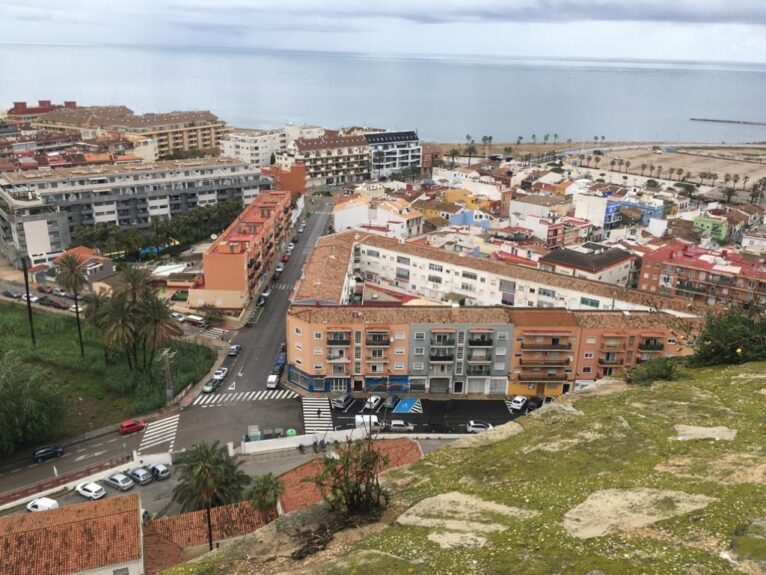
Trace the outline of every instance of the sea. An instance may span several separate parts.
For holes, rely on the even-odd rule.
[[[766,142],[766,126],[690,121],[695,118],[766,122],[766,64],[664,61],[637,61],[455,56],[402,56],[247,49],[110,45],[0,45],[0,106],[8,107],[16,100],[75,100],[82,105],[126,104],[137,113],[192,109],[207,109],[237,128],[274,128],[289,122],[333,127],[356,126],[416,130],[422,140],[464,143],[468,134],[479,143],[483,136],[492,136],[494,142],[543,140],[548,133],[550,142],[589,141],[603,136],[608,140],[708,142]]]

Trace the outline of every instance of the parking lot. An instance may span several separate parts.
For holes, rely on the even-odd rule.
[[[349,428],[355,426],[355,416],[363,414],[376,414],[381,423],[394,420],[401,420],[414,425],[414,432],[465,433],[465,425],[472,420],[479,420],[495,425],[500,425],[519,417],[521,413],[511,411],[505,400],[456,400],[440,401],[402,397],[393,410],[384,408],[382,401],[378,408],[370,411],[364,409],[366,399],[357,397],[344,409],[333,409],[333,423],[335,428]]]

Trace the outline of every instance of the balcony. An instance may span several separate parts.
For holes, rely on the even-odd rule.
[[[327,344],[329,346],[351,346],[351,337],[328,337]]]
[[[488,366],[469,366],[467,370],[467,376],[491,376],[491,371]]]
[[[545,367],[550,366],[568,366],[571,361],[569,358],[554,358],[532,359],[528,359],[522,358],[520,361],[520,365],[525,366]]]
[[[602,350],[611,350],[624,351],[626,347],[625,341],[615,342],[609,342],[603,341],[601,347]]]
[[[521,344],[521,350],[538,350],[542,351],[549,350],[571,350],[573,344],[569,343],[563,343],[541,342],[525,342]]]
[[[468,339],[468,345],[472,347],[491,347],[495,344],[492,338],[484,338],[474,337]]]
[[[454,362],[454,354],[436,354],[432,353],[428,356],[431,362]]]
[[[388,357],[382,356],[367,356],[365,359],[366,362],[381,363],[388,363],[389,361]]]
[[[523,382],[550,381],[567,381],[567,374],[563,373],[562,374],[534,373],[523,373],[518,375],[518,381]]]
[[[492,363],[492,358],[491,354],[487,353],[475,353],[473,354],[469,354],[467,358],[468,363]]]
[[[455,347],[455,339],[453,335],[453,337],[438,339],[432,338],[430,343],[432,347]],[[408,278],[398,278],[401,279],[410,279]]]
[[[664,343],[660,342],[653,342],[647,341],[649,342],[640,342],[638,348],[642,351],[660,351],[664,350]]]
[[[370,346],[390,346],[390,340],[389,336],[370,336],[368,335],[365,341],[365,345]]]
[[[610,366],[623,365],[625,361],[621,358],[599,358],[597,362],[601,365]]]
[[[347,356],[339,354],[331,354],[326,354],[326,360],[331,363],[350,363],[350,358]]]

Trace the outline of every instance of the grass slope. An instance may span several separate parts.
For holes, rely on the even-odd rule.
[[[90,324],[82,323],[86,357],[81,358],[74,317],[34,311],[34,322],[37,346],[33,346],[30,339],[26,308],[14,304],[0,303],[0,354],[11,350],[19,353],[25,362],[46,369],[50,378],[65,389],[68,397],[68,410],[61,429],[54,434],[58,437],[67,437],[108,425],[156,407],[156,403],[139,398],[136,393],[129,391],[131,377],[123,354],[115,355],[107,366],[97,331]],[[215,360],[215,354],[206,347],[178,341],[170,346],[176,353],[172,366],[173,387],[178,391],[192,381],[197,381],[207,373]]]
[[[488,540],[483,547],[444,549],[427,537],[441,530],[395,523],[355,544],[349,553],[329,564],[317,564],[313,571],[305,566],[299,571],[335,575],[354,573],[398,574],[495,574],[522,573],[526,575],[577,574],[725,574],[761,572],[766,560],[766,423],[766,363],[755,363],[742,366],[686,371],[682,380],[626,389],[620,393],[577,398],[568,412],[555,407],[517,420],[525,429],[517,435],[497,442],[435,451],[416,465],[387,474],[395,503],[411,506],[427,498],[450,492],[469,494],[488,501],[538,512],[532,519],[492,514],[483,519],[502,526],[502,530],[480,533]],[[562,525],[565,515],[595,492],[607,489],[640,489],[670,490],[716,498],[706,507],[625,532],[614,531],[588,539],[575,538]],[[219,558],[201,565],[186,564],[172,573],[267,573],[271,570],[245,569],[224,551]],[[675,424],[710,427],[721,426],[738,430],[734,441],[703,439],[677,441]],[[676,503],[668,497],[654,502],[658,514],[671,514]],[[563,404],[576,398],[562,398]]]

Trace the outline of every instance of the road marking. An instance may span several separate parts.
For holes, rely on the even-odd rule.
[[[16,473],[20,471],[20,468],[18,468],[10,471],[11,474]]]
[[[331,408],[329,399],[325,397],[319,398],[307,398],[305,397],[301,399],[304,424],[304,429],[307,434],[334,430],[333,426]]]
[[[105,450],[101,450],[103,451],[96,451],[92,453],[79,456],[73,461],[77,462],[83,460],[89,457],[96,457],[103,454],[108,452]]]
[[[180,418],[180,413],[179,414],[148,424],[145,430],[139,447],[136,453],[141,453],[142,450],[164,443],[170,442],[170,450],[172,450],[176,435],[178,425]]]
[[[31,468],[36,466],[37,465],[39,464],[35,463],[33,464],[31,464],[27,466],[27,468]]]
[[[235,390],[236,386],[236,381],[233,381],[229,387],[228,388],[229,391],[231,391]]]
[[[103,442],[99,442],[101,443],[94,444],[93,448],[94,447],[99,447],[103,445]]]
[[[265,390],[245,392],[226,393],[211,395],[199,395],[191,404],[206,407],[215,405],[228,404],[247,401],[268,400],[275,400],[294,399],[300,396],[291,390],[281,389],[275,390]]]
[[[115,439],[108,440],[108,443],[112,443],[118,440],[118,438],[113,438]]]
[[[237,376],[240,377],[244,376],[243,375],[243,371],[244,372],[243,368],[241,368]]]
[[[87,450],[85,449],[87,448],[81,448],[76,451],[77,453],[81,453]]]

